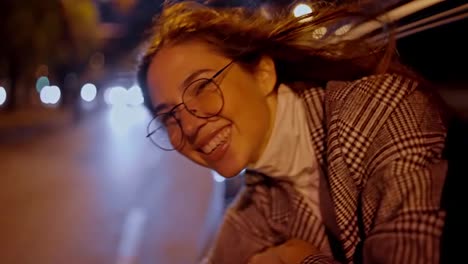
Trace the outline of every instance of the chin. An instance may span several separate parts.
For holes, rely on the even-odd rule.
[[[226,178],[232,178],[240,174],[244,168],[214,168],[215,171],[222,176]]]

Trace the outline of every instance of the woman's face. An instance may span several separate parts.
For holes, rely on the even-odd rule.
[[[226,177],[231,177],[236,175],[249,164],[257,160],[264,149],[270,135],[276,109],[276,93],[272,92],[276,83],[276,74],[273,62],[268,58],[262,58],[254,72],[248,71],[235,62],[214,79],[219,86],[224,98],[224,105],[218,116],[206,119],[196,117],[182,107],[177,115],[183,130],[184,144],[177,150],[186,157],[203,166],[211,168]],[[149,67],[147,81],[152,102],[154,106],[165,105],[157,114],[169,111],[173,106],[182,102],[182,95],[188,79],[210,78],[218,71],[231,62],[229,58],[221,56],[211,46],[200,41],[191,41],[171,46],[163,47],[155,56]]]

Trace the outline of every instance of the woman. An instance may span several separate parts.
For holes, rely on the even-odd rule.
[[[225,177],[233,177],[246,168],[246,186],[228,211],[214,245],[205,261],[209,263],[362,263],[434,263],[439,261],[439,246],[444,220],[440,199],[448,162],[442,159],[446,132],[442,111],[437,97],[425,88],[425,84],[399,64],[392,55],[393,45],[390,40],[384,49],[362,38],[354,40],[339,39],[336,35],[317,34],[348,17],[357,17],[351,7],[322,10],[298,19],[283,15],[268,18],[259,11],[242,9],[216,9],[193,3],[186,2],[166,6],[156,24],[138,73],[139,81],[156,118],[149,124],[148,136],[160,149],[177,151],[198,164],[215,170]]]

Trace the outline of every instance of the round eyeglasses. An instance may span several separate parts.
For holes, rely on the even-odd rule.
[[[179,116],[181,111],[185,110],[197,118],[207,119],[217,116],[221,111],[224,105],[224,99],[223,94],[219,86],[214,79],[218,76],[235,61],[231,61],[230,63],[218,71],[210,78],[201,78],[190,83],[184,90],[182,94],[182,102],[176,105],[168,112],[156,115],[154,119],[147,125],[147,136],[155,146],[163,150],[168,151],[179,149],[183,146],[185,137]]]

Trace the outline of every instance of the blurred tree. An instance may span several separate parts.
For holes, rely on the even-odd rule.
[[[129,59],[129,57],[135,56],[135,50],[144,38],[148,28],[152,25],[153,17],[160,12],[163,0],[114,0],[108,4],[100,4],[103,6],[102,11],[109,12],[110,8],[116,9],[118,14],[108,18],[113,23],[119,25],[120,29],[120,34],[115,38],[109,40],[105,45],[105,55],[109,64],[119,68],[119,64],[124,63]]]
[[[10,99],[8,104],[11,109],[17,104],[17,99],[23,100],[34,87],[36,71],[40,65],[47,65],[48,71],[52,78],[59,84],[63,81],[63,71],[74,68],[85,63],[90,53],[98,47],[97,25],[98,17],[92,0],[73,1],[69,0],[44,0],[40,1],[30,0],[17,1],[11,0],[1,0],[0,5],[0,13],[3,21],[0,25],[0,34],[5,40],[0,42],[0,78],[4,77],[10,80]]]

